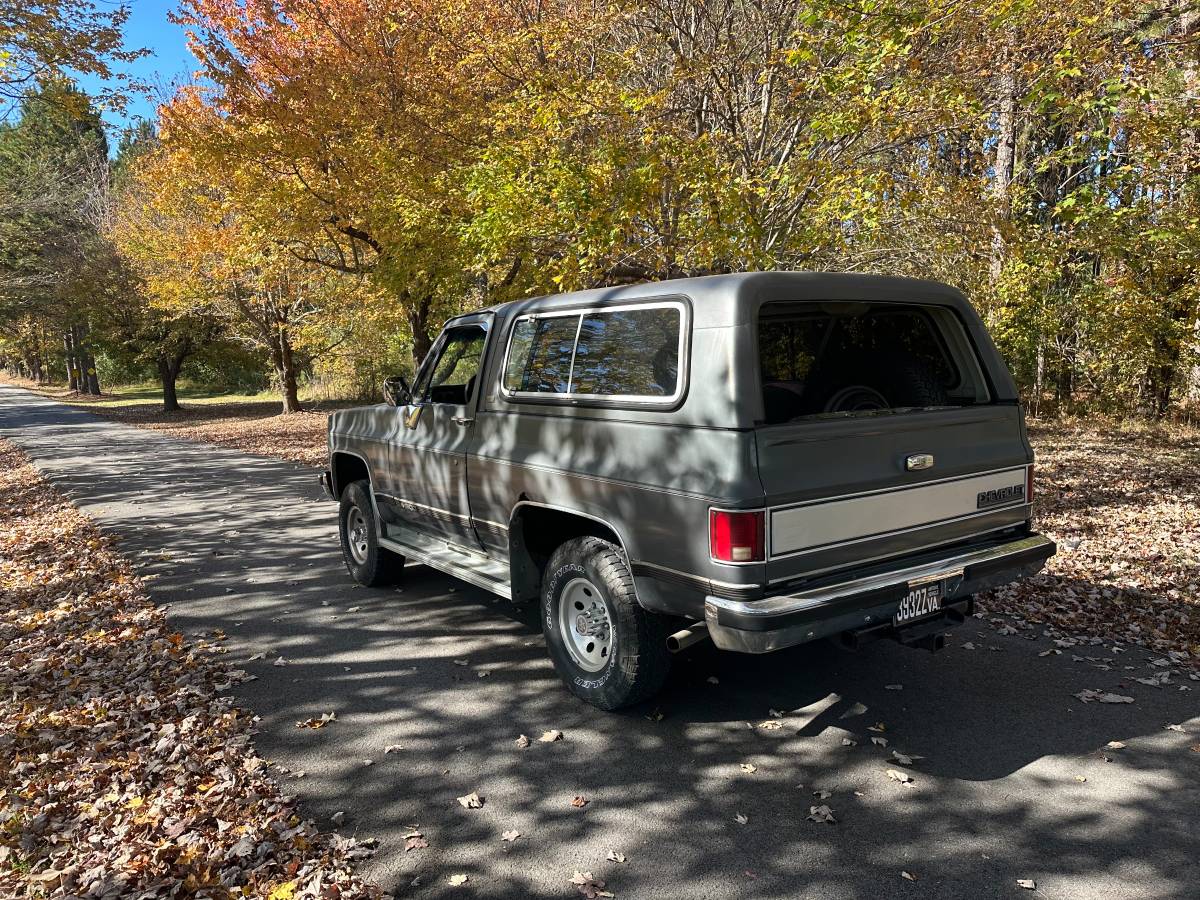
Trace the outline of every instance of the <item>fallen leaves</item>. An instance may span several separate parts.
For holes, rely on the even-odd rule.
[[[1156,652],[1177,654],[1179,665],[1200,666],[1200,556],[1200,480],[1195,476],[1200,459],[1191,433],[1175,434],[1164,430],[1142,433],[1110,427],[1033,426],[1030,436],[1037,455],[1037,528],[1058,539],[1059,550],[1041,574],[976,595],[978,607],[983,614],[1006,614],[1017,626],[1042,625],[1056,637],[1073,636],[1141,646]]]
[[[514,830],[503,831],[500,839],[505,842],[514,842],[521,836],[521,832]]]
[[[304,886],[320,883],[325,897],[376,898],[381,893],[352,872],[353,861],[374,854],[372,843],[317,830],[282,793],[250,741],[255,719],[217,690],[243,680],[216,642],[222,635],[189,639],[168,626],[163,612],[148,600],[142,579],[87,518],[69,505],[12,447],[0,442],[0,695],[0,729],[4,836],[0,838],[0,893],[7,895],[162,897],[176,894],[289,898],[305,896]]]
[[[743,772],[750,774],[757,772],[758,768],[754,764],[748,763],[743,763],[739,765]]]
[[[452,886],[461,886],[467,884],[469,881],[469,876],[466,874],[454,874],[449,876],[448,883]]]
[[[817,806],[811,806],[809,814],[806,818],[809,821],[821,823],[836,824],[836,820],[830,807],[826,805],[821,805]]]
[[[1121,695],[1109,692],[1087,689],[1072,695],[1082,702],[1087,703],[1096,701],[1107,704],[1122,704],[1135,702],[1133,697]]]
[[[478,809],[484,807],[485,799],[479,796],[478,792],[473,792],[456,798],[458,803],[464,808],[469,809]]]
[[[610,848],[606,856],[607,861],[615,862],[623,865],[627,860],[626,855]]]
[[[749,820],[747,816],[741,813],[737,813],[734,818],[735,822],[740,825],[746,825]]]
[[[296,728],[313,729],[320,729],[337,720],[336,712],[328,712],[323,714],[318,718],[312,718],[296,723]]]
[[[429,847],[428,842],[421,833],[413,833],[406,836],[404,848],[405,853],[415,850],[425,849]]]
[[[1017,886],[1027,890],[1036,890],[1036,882],[1031,879],[1017,879],[1016,882]]]
[[[590,900],[597,898],[610,898],[616,895],[605,890],[605,882],[594,877],[591,872],[577,872],[568,880],[577,887],[581,894]]]
[[[530,740],[526,735],[522,734],[515,740],[515,746],[519,749],[527,749],[530,745]]]
[[[576,795],[571,802],[571,805],[577,808],[584,808],[590,801],[582,795]]]
[[[544,743],[552,743],[563,739],[563,732],[558,730],[549,730],[544,732],[538,741]]]
[[[886,772],[887,777],[904,785],[910,785],[914,782],[912,776],[905,772],[896,769],[888,768]]]

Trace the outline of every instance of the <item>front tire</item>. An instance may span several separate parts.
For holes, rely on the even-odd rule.
[[[542,625],[549,653],[559,675],[574,694],[602,710],[612,710],[641,702],[659,692],[669,672],[670,654],[666,647],[667,619],[644,609],[638,602],[628,564],[620,550],[610,542],[591,536],[569,540],[554,552],[544,574],[541,597]]]
[[[350,575],[359,584],[370,587],[393,584],[398,580],[404,565],[404,558],[380,546],[378,536],[379,530],[371,497],[369,480],[351,482],[342,493],[339,506],[340,539],[343,558]]]

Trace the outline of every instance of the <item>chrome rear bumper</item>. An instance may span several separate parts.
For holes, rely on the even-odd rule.
[[[827,636],[888,623],[911,585],[938,580],[947,582],[943,605],[947,608],[986,588],[1006,583],[1039,571],[1056,551],[1055,542],[1035,533],[1017,540],[952,554],[936,560],[845,579],[795,592],[752,601],[741,601],[709,596],[705,599],[705,621],[715,644],[723,649],[754,653],[764,653]]]

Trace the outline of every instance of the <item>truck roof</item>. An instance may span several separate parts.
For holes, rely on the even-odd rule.
[[[491,311],[503,317],[576,307],[590,307],[642,299],[647,300],[681,296],[691,300],[694,328],[704,328],[733,326],[751,321],[762,303],[775,300],[860,300],[928,303],[954,307],[970,322],[978,319],[967,298],[957,289],[937,281],[893,276],[820,272],[786,272],[768,271],[724,274],[639,283],[519,299],[477,311]]]

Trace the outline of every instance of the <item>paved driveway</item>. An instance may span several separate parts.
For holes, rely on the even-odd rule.
[[[365,872],[400,896],[579,896],[568,880],[576,870],[590,871],[621,898],[832,897],[1027,897],[1015,880],[1034,879],[1040,893],[1053,898],[1200,897],[1200,751],[1200,681],[1154,689],[1128,680],[1148,674],[1146,653],[1096,647],[1074,652],[1110,660],[1108,672],[1065,653],[1039,658],[1048,641],[999,636],[983,624],[958,630],[945,651],[935,656],[886,643],[854,656],[824,644],[761,657],[726,656],[705,645],[681,657],[666,690],[654,704],[618,714],[599,714],[558,687],[533,614],[424,567],[409,567],[401,590],[355,588],[340,565],[332,504],[322,501],[313,470],[122,426],[8,386],[0,386],[0,435],[13,441],[154,576],[152,592],[182,631],[225,629],[234,660],[270,654],[243,667],[259,677],[237,689],[240,702],[260,716],[262,754],[303,777],[283,780],[327,828],[334,812],[345,811],[343,831],[381,841]],[[890,749],[920,756],[908,787],[886,777]],[[1082,704],[1071,695],[1089,687],[1135,696],[1131,705]],[[336,710],[337,722],[321,731],[297,730],[296,721]],[[430,849],[404,853],[402,835],[415,825],[427,836]],[[837,824],[805,821],[815,804],[831,806]],[[483,809],[465,810],[454,799],[475,790],[486,799]],[[548,728],[564,732],[561,742],[535,741]],[[466,887],[448,887],[455,872],[471,876]],[[513,745],[520,733],[536,739],[527,750]],[[611,849],[625,855],[625,864],[605,860]],[[500,840],[509,829],[522,832],[512,844]]]

